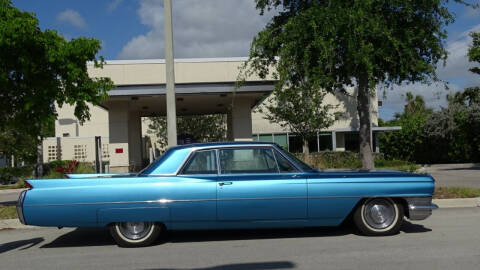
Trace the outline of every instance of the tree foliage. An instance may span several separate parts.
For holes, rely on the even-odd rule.
[[[417,96],[407,95],[407,104],[402,114],[397,114],[395,119],[386,123],[385,125],[401,126],[402,130],[381,134],[380,141],[382,151],[387,159],[401,159],[419,163],[443,163],[466,162],[480,162],[480,103],[478,98],[480,94],[479,88],[469,88],[448,98],[448,107],[436,111],[420,106],[412,112],[413,103],[421,104],[421,97]]]
[[[443,45],[447,35],[444,27],[454,21],[454,16],[446,7],[448,0],[429,1],[387,0],[357,0],[353,1],[333,0],[255,0],[257,9],[262,13],[275,8],[278,12],[267,25],[254,39],[251,46],[249,64],[250,72],[266,77],[271,71],[272,66],[276,67],[274,76],[278,79],[277,89],[290,85],[295,88],[300,82],[307,81],[315,88],[333,92],[346,92],[346,87],[357,86],[357,109],[360,121],[360,149],[363,159],[363,167],[369,169],[373,168],[372,150],[370,143],[370,113],[369,98],[378,83],[399,84],[406,81],[411,82],[437,80],[435,69],[438,62],[446,59],[447,52]],[[461,0],[453,1],[465,3]]]
[[[107,78],[89,78],[87,71],[87,62],[93,60],[95,67],[101,67],[103,63],[103,58],[97,59],[96,55],[101,48],[100,41],[82,37],[68,41],[54,30],[40,30],[38,21],[33,13],[23,12],[14,7],[10,0],[0,0],[0,133],[6,133],[11,134],[16,132],[38,144],[46,126],[56,117],[54,103],[61,107],[64,104],[74,105],[75,109],[75,116],[82,122],[89,119],[88,102],[97,105],[107,96],[107,91],[113,87],[112,81]],[[22,151],[13,154],[22,155]]]
[[[177,133],[180,135],[192,135],[197,142],[207,142],[224,141],[226,138],[226,120],[224,115],[195,115],[191,116],[177,116]],[[154,135],[157,139],[158,146],[163,149],[167,147],[167,122],[166,117],[150,117],[149,120],[150,120],[148,133]]]
[[[380,134],[380,143],[382,151],[387,159],[398,159],[412,161],[422,161],[428,158],[429,148],[425,134],[424,129],[426,122],[434,111],[431,109],[426,107],[422,96],[413,96],[412,92],[407,92],[406,99],[406,104],[403,113],[395,115],[395,119],[387,122],[382,125],[387,126],[401,126],[402,130],[390,132]]]
[[[294,88],[286,88],[276,89],[274,93],[267,103],[265,113],[265,118],[272,122],[277,123],[281,126],[287,128],[301,137],[303,142],[303,150],[304,154],[309,154],[308,139],[315,137],[317,133],[327,128],[333,124],[334,120],[334,116],[330,111],[335,107],[331,104],[324,104],[324,99],[326,92],[306,86],[300,89]]]

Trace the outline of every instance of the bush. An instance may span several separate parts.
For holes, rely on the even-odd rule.
[[[4,184],[8,184],[12,182],[13,181],[17,181],[24,178],[31,176],[32,170],[32,168],[28,166],[24,167],[8,167],[0,168],[0,183]]]
[[[323,151],[319,152],[310,153],[307,157],[303,154],[296,154],[298,158],[304,161],[313,167],[322,169],[323,168],[361,168],[362,164],[361,159],[359,153],[348,151]],[[384,159],[383,154],[379,153],[374,153],[375,161],[382,160]]]
[[[45,169],[45,174],[43,178],[48,179],[65,178],[65,174],[80,173],[78,174],[89,173],[95,173],[95,170],[91,163],[84,162],[80,162],[73,160],[68,160],[60,161],[56,160],[58,161],[53,161],[45,164],[46,171]]]

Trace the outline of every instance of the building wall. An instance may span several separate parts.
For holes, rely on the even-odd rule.
[[[56,137],[68,137],[72,139],[62,139],[60,143],[62,159],[75,159],[79,157],[79,153],[84,150],[87,154],[84,161],[94,161],[94,136],[110,137],[109,124],[109,112],[102,108],[90,105],[91,119],[82,125],[78,121],[74,115],[74,106],[65,105],[61,108],[57,107],[58,119],[55,126]],[[110,77],[117,86],[134,85],[165,84],[165,65],[163,60],[115,60],[107,62],[102,69],[96,68],[91,63],[87,66],[89,74],[93,77]],[[238,78],[238,71],[246,59],[242,58],[230,58],[228,59],[184,59],[176,60],[175,67],[176,83],[210,83],[235,82]],[[341,129],[355,130],[358,126],[358,119],[356,110],[355,89],[350,89],[351,97],[330,94],[326,96],[325,102],[339,106],[334,110],[343,113],[339,119],[325,131],[331,132]],[[256,135],[258,140],[273,141],[283,145],[288,144],[288,138],[285,134],[290,131],[275,123],[270,123],[263,115],[254,109],[251,116],[252,126],[252,133]],[[52,157],[58,144],[56,139],[47,139],[44,143],[44,158],[47,162]],[[372,119],[372,125],[377,127],[378,119],[377,97],[374,96],[371,103]],[[344,134],[336,132],[338,150],[345,149]],[[148,121],[143,118],[141,126],[141,136],[147,136]],[[263,81],[260,77],[250,76],[247,81]],[[114,155],[115,149],[110,149],[110,155],[105,155],[113,158],[120,155]],[[269,102],[268,97],[264,102],[260,107]],[[274,80],[270,75],[266,80]],[[154,136],[151,141],[156,142]],[[125,146],[126,152],[129,147]]]
[[[355,96],[356,92],[353,88],[348,91],[352,96],[351,98],[341,94],[334,95],[332,94],[326,94],[324,102],[326,104],[331,104],[337,107],[331,111],[332,114],[340,112],[341,114],[337,120],[328,128],[324,131],[332,131],[340,129],[359,129],[359,123]],[[271,104],[270,99],[268,98],[254,110],[252,114],[252,128],[254,134],[279,133],[292,132],[287,128],[283,128],[277,123],[271,123],[265,119],[265,113],[258,112],[261,108],[265,112],[265,105]],[[371,120],[372,126],[378,126],[378,100],[376,95],[371,98]]]
[[[88,65],[88,72],[93,77],[110,77],[116,85],[120,86],[127,85],[136,85],[163,84],[166,82],[165,77],[165,61],[153,59],[151,60],[115,60],[107,61],[107,65],[103,65],[103,69],[95,68],[92,64]],[[223,58],[219,59],[175,59],[175,83],[182,83],[233,82],[237,81],[239,68],[243,65],[246,58]],[[265,81],[257,76],[248,76],[247,81]],[[273,80],[273,76],[268,76],[265,80]]]
[[[43,162],[49,162],[55,160],[76,160],[82,162],[95,162],[95,137],[53,137],[44,139],[43,144]],[[110,161],[109,146],[109,137],[101,137],[102,145],[102,160],[106,161]]]
[[[56,105],[56,110],[58,115],[57,119],[55,123],[55,135],[58,137],[91,137],[98,136],[109,137],[109,132],[108,111],[100,107],[89,104],[89,107],[91,116],[90,120],[85,122],[83,125],[79,123],[74,114],[74,106],[64,104],[61,108]]]

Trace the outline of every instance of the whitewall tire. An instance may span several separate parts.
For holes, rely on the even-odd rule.
[[[364,235],[375,236],[392,235],[398,233],[402,224],[404,215],[404,210],[402,205],[394,201],[390,198],[371,198],[366,200],[356,209],[353,217],[355,225]]]
[[[110,232],[112,236],[118,245],[124,247],[141,247],[150,245],[154,243],[158,237],[162,229],[160,225],[156,223],[152,222],[118,222],[110,225]]]

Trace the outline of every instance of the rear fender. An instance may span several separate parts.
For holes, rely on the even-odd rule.
[[[107,208],[99,209],[97,213],[98,225],[101,226],[106,226],[111,223],[116,222],[160,222],[165,223],[170,220],[170,209],[165,206],[161,207],[138,207],[116,208]]]

